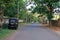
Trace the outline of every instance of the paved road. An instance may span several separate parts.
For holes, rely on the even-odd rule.
[[[15,36],[13,36],[9,39],[6,40],[60,40],[60,37],[50,30],[44,27],[43,27],[38,24],[30,24],[28,25],[27,25],[23,27],[22,27],[16,32],[17,33],[13,35]]]

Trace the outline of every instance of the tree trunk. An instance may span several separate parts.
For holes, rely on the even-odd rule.
[[[0,19],[0,32],[2,28],[2,19]]]
[[[49,28],[51,25],[51,20],[49,20]]]
[[[52,14],[53,8],[51,3],[49,3],[46,7],[49,12],[48,16],[50,17],[48,17],[49,21],[49,28],[51,24],[51,19],[53,18]]]
[[[2,25],[3,25],[2,21],[3,21],[4,10],[1,6],[0,9],[0,31],[2,29]]]

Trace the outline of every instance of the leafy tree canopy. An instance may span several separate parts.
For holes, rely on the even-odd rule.
[[[19,9],[23,9],[24,8],[24,4],[23,0],[0,0],[0,8],[2,8],[3,7],[5,11],[4,10],[4,15],[10,17],[15,17],[17,13],[18,9],[17,11],[18,7],[18,1],[19,3]]]
[[[43,16],[46,12],[47,16],[47,17],[50,21],[51,19],[53,16],[52,17],[53,10],[56,5],[56,3],[60,1],[60,0],[35,0],[33,1],[37,4],[36,8],[31,12],[35,13],[35,12],[40,13],[44,13]]]

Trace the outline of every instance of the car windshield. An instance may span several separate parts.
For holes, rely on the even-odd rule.
[[[12,20],[9,22],[16,22],[16,20]]]
[[[13,23],[17,22],[17,19],[10,19],[9,21]]]

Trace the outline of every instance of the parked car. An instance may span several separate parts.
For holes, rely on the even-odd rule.
[[[18,19],[16,18],[10,18],[9,20],[8,29],[17,29],[18,27]]]

